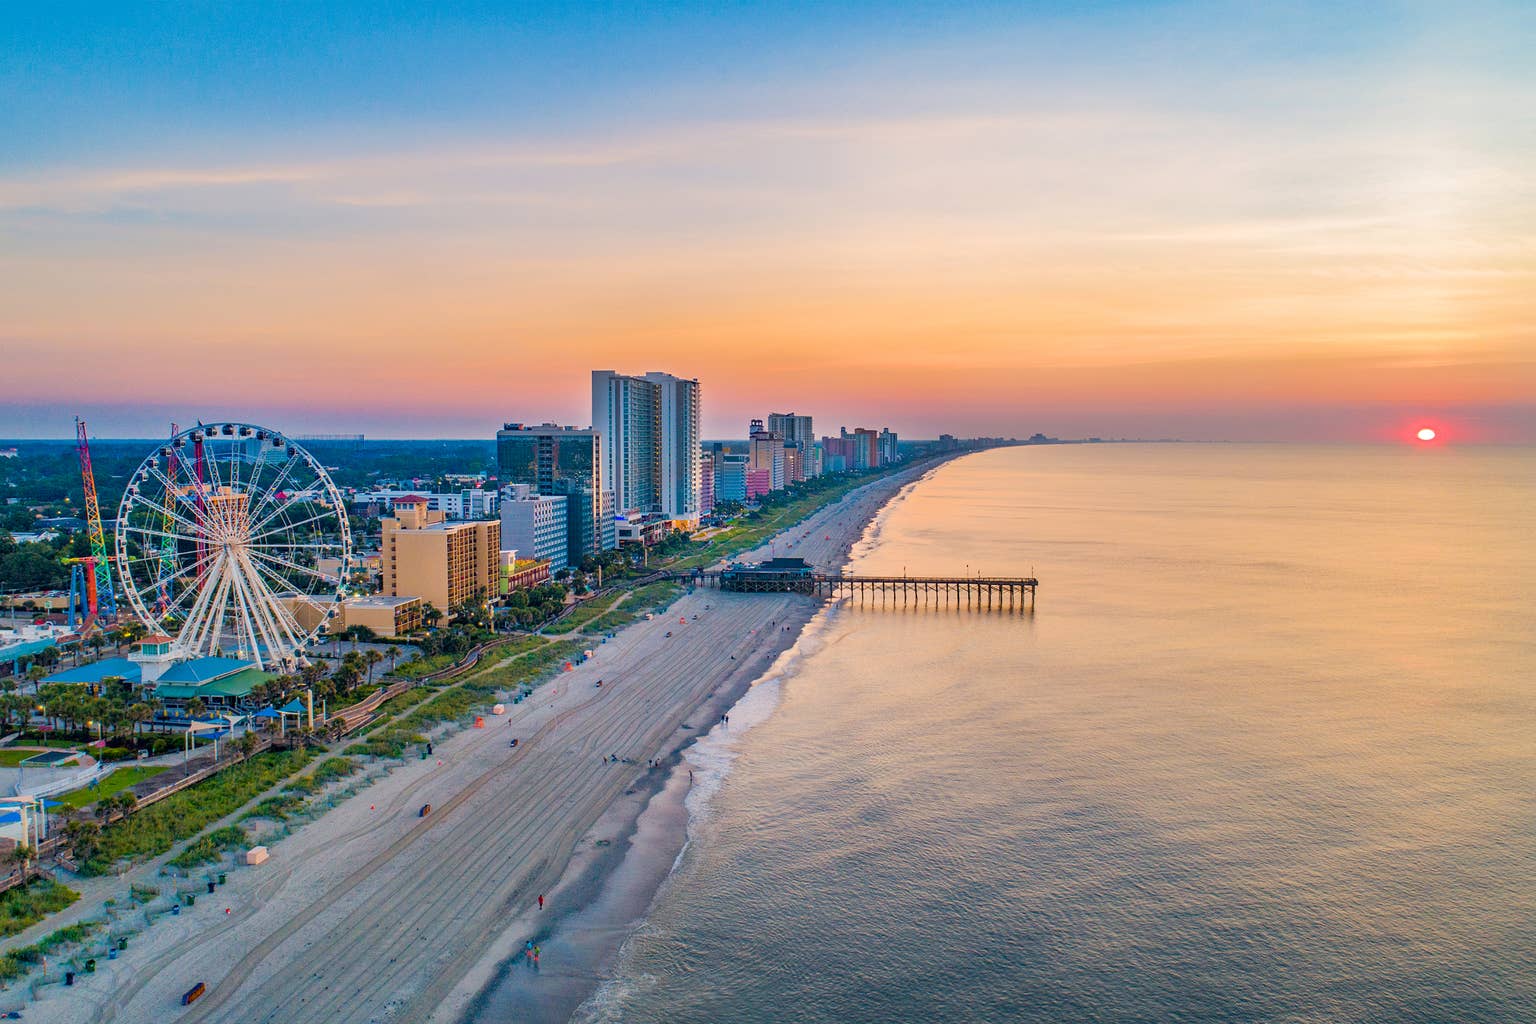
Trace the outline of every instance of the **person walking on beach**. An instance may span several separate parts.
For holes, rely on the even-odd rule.
[[[538,897],[538,906],[541,911],[544,906],[544,895],[540,894]]]

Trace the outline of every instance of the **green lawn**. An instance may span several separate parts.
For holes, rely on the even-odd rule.
[[[136,767],[121,768],[111,774],[95,788],[86,787],[68,792],[56,799],[65,806],[75,809],[82,808],[108,796],[114,795],[165,770],[165,766]]]

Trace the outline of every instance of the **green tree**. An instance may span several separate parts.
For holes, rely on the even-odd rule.
[[[24,875],[28,873],[32,861],[36,855],[35,849],[25,844],[17,844],[9,853],[9,858]]]

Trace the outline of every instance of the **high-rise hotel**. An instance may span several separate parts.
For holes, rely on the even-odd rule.
[[[615,513],[630,518],[653,516],[692,525],[701,517],[700,418],[700,382],[656,371],[632,377],[609,370],[592,371],[592,428],[600,437],[602,471],[613,492]]]
[[[509,422],[496,434],[500,486],[526,485],[533,495],[566,497],[567,564],[578,565],[585,558],[616,546],[611,485],[605,478],[601,453],[602,439],[596,430],[560,426],[548,423],[536,426]]]

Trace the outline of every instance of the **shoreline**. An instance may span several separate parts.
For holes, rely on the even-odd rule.
[[[808,603],[803,618],[785,635],[796,638],[770,657],[765,651],[756,677],[711,696],[699,711],[711,724],[664,758],[662,764],[607,809],[582,838],[547,903],[553,916],[523,915],[489,946],[484,957],[428,1019],[429,1024],[468,1024],[489,1011],[528,1024],[569,1020],[603,982],[603,974],[631,934],[644,920],[661,889],[673,873],[688,842],[689,813],[684,804],[692,790],[686,767],[687,752],[720,725],[721,716],[736,706],[791,649],[821,609]],[[519,953],[525,940],[547,948],[537,972],[528,966]],[[512,971],[526,980],[515,992],[497,993],[496,985]]]
[[[677,870],[690,841],[691,814],[686,805],[692,790],[687,753],[718,729],[722,715],[738,705],[757,685],[780,674],[780,666],[832,605],[819,601],[809,604],[774,649],[761,653],[762,670],[726,693],[712,695],[705,709],[712,724],[670,754],[661,769],[651,771],[642,783],[609,809],[583,840],[590,843],[602,833],[619,833],[601,855],[574,853],[556,890],[555,916],[539,925],[537,918],[520,917],[490,947],[479,963],[429,1019],[429,1024],[474,1024],[483,1019],[512,1019],[528,1024],[554,1024],[572,1020],[612,978],[613,970],[629,938],[641,927]],[[845,567],[861,548],[878,541],[879,523],[887,511],[947,459],[912,474],[896,474],[887,480],[889,491],[862,521],[857,537],[847,540],[836,564]],[[521,956],[524,941],[545,947],[537,969]]]
[[[400,764],[299,830],[273,843],[268,864],[234,871],[220,893],[138,935],[128,955],[105,963],[70,989],[50,984],[27,1008],[28,1019],[41,1021],[212,1020],[450,1021],[472,1008],[501,963],[540,924],[550,932],[588,907],[600,907],[609,880],[621,876],[645,812],[673,776],[682,753],[798,639],[821,603],[801,595],[736,595],[702,591],[680,597],[655,621],[633,623],[611,640],[593,642],[597,657],[553,678],[505,716],[437,740],[435,758]],[[817,564],[842,563],[876,515],[907,486],[949,460],[941,459],[870,482],[770,538],[746,559],[789,542]],[[209,993],[187,1010],[178,1007],[180,993],[201,980]],[[599,955],[570,1006],[572,1011],[596,987]],[[634,920],[649,906],[656,886],[642,887]],[[541,915],[535,901],[540,893],[554,898]],[[662,864],[656,885],[669,875],[675,855]],[[508,751],[509,734],[525,741]],[[761,635],[773,621],[775,637]]]

